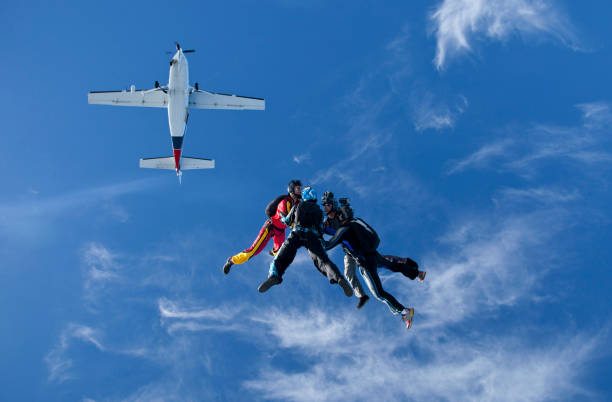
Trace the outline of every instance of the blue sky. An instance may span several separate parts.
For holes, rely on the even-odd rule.
[[[142,2],[66,3],[27,2],[1,4],[0,42],[5,52],[0,68],[5,95],[0,100],[5,145],[0,152],[3,186],[0,196],[0,311],[3,321],[0,342],[0,400],[150,401],[155,400],[610,400],[610,282],[612,127],[610,3],[537,0],[437,0],[425,5],[410,2],[386,4],[279,0],[220,4]],[[227,257],[249,246],[264,220],[264,207],[294,178],[352,199],[356,213],[380,232],[382,252],[415,258],[429,273],[423,285],[381,270],[385,288],[417,312],[410,332],[384,305],[372,299],[361,311],[317,273],[305,252],[300,252],[281,285],[261,296],[256,287],[266,276],[271,257],[264,253],[224,276],[220,270]],[[207,90],[266,98],[266,112],[192,111],[183,154],[216,159],[215,170],[185,173],[181,186],[172,172],[138,169],[138,158],[171,155],[166,111],[87,105],[87,91],[153,87],[154,80],[167,83],[169,55],[175,41],[198,52],[189,56],[191,82]],[[339,265],[343,255],[336,249],[330,256]]]

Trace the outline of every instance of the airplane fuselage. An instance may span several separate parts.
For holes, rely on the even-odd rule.
[[[217,93],[204,90],[200,90],[197,81],[193,86],[189,86],[189,75],[188,64],[185,54],[195,52],[195,50],[182,50],[176,42],[176,52],[170,61],[169,81],[167,85],[160,85],[157,80],[153,89],[136,90],[135,86],[131,85],[129,90],[109,91],[89,91],[87,103],[116,106],[150,107],[167,109],[173,155],[168,157],[141,158],[139,164],[140,168],[149,168],[175,170],[180,182],[182,170],[211,169],[215,167],[214,159],[189,157],[182,155],[183,140],[185,135],[190,109],[243,110],[265,110],[265,103],[264,99]]]
[[[168,119],[177,174],[180,172],[180,162],[182,146],[184,136],[189,113],[189,96],[191,89],[189,86],[189,73],[187,60],[181,49],[178,49],[170,63],[170,67],[169,80],[167,92],[168,98]]]

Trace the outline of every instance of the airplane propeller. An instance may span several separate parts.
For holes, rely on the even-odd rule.
[[[188,50],[183,50],[183,53],[195,53],[195,49],[186,49]],[[180,44],[177,42],[175,42],[176,50],[181,50]],[[171,54],[174,52],[168,51],[167,50],[166,54]]]

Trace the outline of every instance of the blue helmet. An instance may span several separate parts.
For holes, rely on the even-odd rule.
[[[316,202],[317,198],[317,195],[314,189],[311,188],[313,187],[308,186],[306,187],[304,187],[302,191],[302,198],[304,201],[315,200]]]

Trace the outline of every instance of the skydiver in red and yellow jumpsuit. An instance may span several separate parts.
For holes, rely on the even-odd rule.
[[[272,236],[274,246],[271,254],[275,256],[285,239],[285,229],[288,227],[280,220],[284,217],[288,215],[292,207],[300,202],[302,189],[302,185],[300,180],[291,180],[288,185],[288,193],[286,196],[277,198],[278,202],[274,210],[275,213],[267,219],[253,243],[250,247],[228,259],[223,267],[223,274],[229,274],[232,265],[244,263],[254,256],[260,253],[265,247]]]

